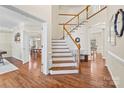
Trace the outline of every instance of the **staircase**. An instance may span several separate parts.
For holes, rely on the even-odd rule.
[[[66,74],[79,73],[81,72],[80,55],[80,50],[81,46],[80,43],[80,39],[78,42],[77,38],[76,40],[77,36],[71,34],[80,28],[82,24],[83,26],[85,22],[89,22],[86,20],[88,20],[105,9],[108,7],[106,6],[99,10],[95,13],[89,16],[89,10],[91,6],[89,5],[88,4],[85,8],[69,20],[63,24],[59,24],[62,25],[63,29],[63,31],[67,34],[63,34],[63,38],[67,38],[68,35],[68,37],[69,39],[76,48],[76,50],[74,47],[75,52],[75,56],[73,56],[73,55],[69,49],[68,45],[66,44],[65,40],[52,40],[52,67],[48,70],[50,70],[50,74]],[[84,16],[81,15],[84,14]]]
[[[65,40],[52,40],[52,67],[50,69],[50,74],[69,74],[78,73],[77,64],[75,61],[75,58],[69,49],[69,47],[67,45]]]

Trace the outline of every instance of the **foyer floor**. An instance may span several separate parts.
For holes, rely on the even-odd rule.
[[[41,59],[40,54],[36,56],[32,55],[32,57],[29,63],[25,64],[22,64],[21,61],[18,60],[14,58],[5,58],[8,60],[19,68],[19,70],[13,72],[7,73],[3,75],[0,75],[0,87],[4,87],[21,88],[27,87],[25,88],[66,88],[87,88],[101,88],[103,87],[108,88],[115,87],[115,86],[111,78],[110,73],[109,73],[107,68],[105,67],[105,63],[100,54],[97,54],[96,61],[82,62],[81,65],[81,74],[65,75],[55,75],[49,76],[51,75],[45,76],[45,75],[41,73],[41,67],[40,63]]]

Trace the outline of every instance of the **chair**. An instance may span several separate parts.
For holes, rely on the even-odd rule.
[[[4,59],[2,55],[4,54],[8,54],[7,53],[6,51],[0,51],[0,63],[3,63],[4,65],[4,60],[2,59]]]
[[[3,63],[4,65],[4,61],[2,55],[2,54],[0,54],[0,63]]]

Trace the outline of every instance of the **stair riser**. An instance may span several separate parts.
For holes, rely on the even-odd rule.
[[[68,46],[65,44],[52,44],[52,46]]]
[[[71,51],[68,49],[54,49],[51,51]]]
[[[64,67],[73,66],[77,66],[77,63],[58,63],[56,64],[51,65],[54,67]]]
[[[52,56],[55,57],[72,57],[74,56],[70,53],[53,53]]]
[[[65,42],[66,44],[66,41],[64,40],[52,40],[52,42]]]
[[[73,59],[65,59],[67,58],[63,59],[59,59],[55,58],[57,59],[54,58],[53,61],[63,62],[66,61],[76,61]]]
[[[64,40],[52,40],[52,43],[66,43],[66,41]]]
[[[70,49],[68,48],[51,48],[54,49]]]
[[[64,45],[62,44],[67,45],[67,43],[65,42],[60,43],[58,42],[52,42],[52,44],[57,44]]]
[[[70,52],[70,50],[68,49],[53,49],[52,52],[58,52],[63,53]]]
[[[53,55],[72,55],[71,51],[70,53],[53,53]]]
[[[70,49],[66,46],[52,46],[52,48],[56,49],[60,48],[61,49],[65,48],[63,49]]]
[[[77,70],[58,70],[56,71],[50,70],[50,74],[52,75],[63,74],[76,74],[80,72]]]

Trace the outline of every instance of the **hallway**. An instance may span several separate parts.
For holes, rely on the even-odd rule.
[[[41,60],[39,53],[36,57],[32,56],[31,60],[29,63],[23,64],[18,60],[14,58],[5,58],[8,60],[19,68],[19,70],[8,73],[5,74],[0,76],[0,87],[10,87],[15,88],[17,87],[21,88],[25,87],[34,88],[65,88],[63,87],[70,88],[74,87],[76,88],[83,87],[81,88],[100,87],[98,88],[107,87],[105,88],[115,87],[115,86],[111,78],[110,74],[105,66],[105,62],[100,54],[97,54],[96,61],[82,62],[81,63],[81,73],[79,74],[61,75],[48,75],[46,76],[40,72],[41,70],[40,60]]]

